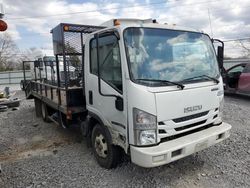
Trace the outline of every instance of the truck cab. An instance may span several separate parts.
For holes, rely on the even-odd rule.
[[[85,40],[84,53],[84,89],[86,101],[86,107],[88,111],[87,123],[83,124],[83,129],[89,130],[95,156],[100,165],[109,168],[115,166],[118,152],[121,148],[130,156],[133,163],[143,167],[154,167],[169,163],[218,143],[229,137],[231,125],[223,122],[221,116],[224,96],[223,83],[215,51],[210,37],[206,34],[198,31],[171,25],[159,24],[153,20],[123,19],[114,19],[103,24],[104,28],[89,34]]]

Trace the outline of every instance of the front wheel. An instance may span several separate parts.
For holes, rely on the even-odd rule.
[[[112,144],[111,136],[105,128],[98,124],[96,124],[94,128],[93,128],[91,140],[93,149],[94,155],[97,161],[100,166],[109,169],[114,168],[119,164],[121,156],[120,148],[117,147]]]

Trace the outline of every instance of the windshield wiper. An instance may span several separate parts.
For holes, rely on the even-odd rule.
[[[219,80],[215,78],[211,77],[207,75],[199,75],[201,76],[197,76],[189,78],[182,80],[183,81],[187,81],[192,80],[198,78],[203,78],[201,77],[205,78],[204,77],[215,82],[217,85],[219,82]]]
[[[150,79],[135,79],[138,81],[150,81],[155,82],[166,83],[170,84],[175,85],[182,90],[183,90],[185,86],[184,85],[179,83],[166,80],[162,80]]]

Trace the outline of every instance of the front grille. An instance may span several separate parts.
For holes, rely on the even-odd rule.
[[[161,139],[161,142],[164,142],[176,139],[187,135],[201,131],[209,128],[215,126],[215,124],[214,126],[211,122],[211,124],[206,125],[196,129],[191,130],[186,132],[171,136],[167,137]]]
[[[175,129],[176,131],[180,131],[193,127],[203,124],[207,121],[205,120],[198,122],[184,126],[176,128]]]
[[[174,119],[172,120],[176,123],[179,123],[185,121],[186,121],[197,118],[207,115],[209,111],[204,111],[206,112],[203,112],[187,116],[186,116],[179,118]]]

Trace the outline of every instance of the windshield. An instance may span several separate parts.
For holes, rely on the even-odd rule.
[[[161,80],[165,80],[175,82],[184,82],[208,80],[198,76],[205,75],[215,78],[219,75],[219,70],[214,50],[210,38],[206,35],[200,33],[152,28],[129,28],[124,31],[124,37],[128,63],[132,80],[148,79]],[[199,77],[196,79],[188,79],[193,77]],[[153,82],[151,84],[157,84],[157,82]]]

